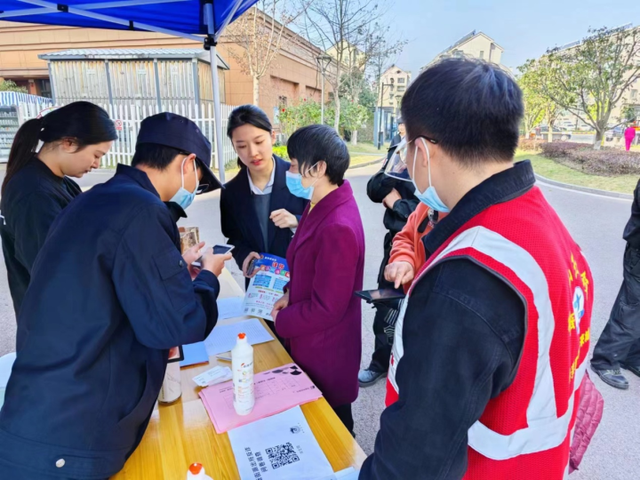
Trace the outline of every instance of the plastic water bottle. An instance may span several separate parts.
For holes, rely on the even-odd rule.
[[[254,369],[253,348],[248,342],[245,333],[239,333],[236,345],[231,352],[233,380],[234,404],[234,409],[238,415],[248,415],[252,410],[255,404],[254,383]]]
[[[204,467],[199,463],[193,463],[189,468],[187,472],[187,480],[212,480],[212,478],[206,475]]]

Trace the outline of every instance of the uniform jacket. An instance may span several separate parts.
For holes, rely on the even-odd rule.
[[[81,479],[105,478],[119,471],[142,438],[162,384],[170,347],[202,341],[212,329],[217,319],[218,281],[212,273],[203,270],[193,282],[180,253],[177,226],[145,173],[134,168],[120,165],[115,176],[106,183],[94,187],[67,207],[54,223],[33,267],[31,283],[18,319],[18,342],[17,357],[6,391],[5,403],[0,413],[0,478],[3,464],[11,466],[6,472],[22,469],[33,473]]]

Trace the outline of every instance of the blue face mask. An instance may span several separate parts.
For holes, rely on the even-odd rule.
[[[304,199],[311,200],[314,190],[314,184],[306,188],[302,186],[302,177],[300,173],[294,173],[287,171],[286,174],[286,184],[289,190],[293,195]],[[309,171],[314,168],[317,164],[312,167]]]
[[[199,182],[197,172],[197,167],[195,159],[194,162],[194,173],[196,180],[196,186],[194,191],[190,192],[184,188],[184,166],[187,159],[186,157],[182,164],[182,176],[181,174],[182,185],[181,187],[172,198],[170,201],[178,204],[185,211],[192,203],[195,198],[199,186]]]
[[[426,142],[423,138],[420,138],[424,145],[427,153],[428,167],[428,173],[429,187],[423,192],[420,191],[415,181],[415,172],[418,149],[415,148],[412,179],[415,189],[415,196],[423,203],[432,209],[439,212],[447,213],[451,210],[442,202],[431,182],[430,161],[430,154],[428,146]]]

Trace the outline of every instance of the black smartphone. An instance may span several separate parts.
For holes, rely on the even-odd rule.
[[[369,303],[383,302],[393,300],[399,300],[405,298],[405,294],[402,290],[388,289],[379,289],[375,290],[360,291],[356,292],[355,291],[355,295],[363,299]]]
[[[222,244],[218,244],[213,246],[213,253],[216,255],[225,254],[233,250],[234,246],[232,245]],[[191,265],[197,268],[202,268],[202,257],[201,257],[191,264]]]
[[[247,272],[249,275],[252,274],[255,268],[255,263],[260,259],[255,257],[251,259],[250,262],[247,267]]]

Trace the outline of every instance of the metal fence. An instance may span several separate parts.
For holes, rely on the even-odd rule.
[[[100,105],[107,111],[114,122],[118,131],[118,138],[107,155],[103,157],[101,167],[106,168],[113,168],[119,163],[130,164],[134,153],[136,140],[142,119],[160,112],[157,106],[115,105]],[[161,111],[175,113],[188,118],[195,122],[213,146],[215,142],[215,123],[212,105],[203,103],[199,107],[192,103],[164,104]],[[222,129],[223,133],[222,156],[225,167],[233,164],[237,157],[231,142],[226,135],[226,131],[229,115],[235,106],[221,105]],[[41,112],[37,106],[23,103],[18,105],[22,122],[35,117]],[[217,169],[217,162],[215,158],[215,148],[212,148],[212,163]]]

